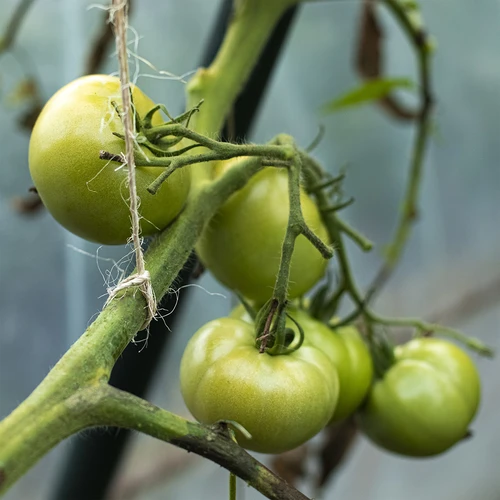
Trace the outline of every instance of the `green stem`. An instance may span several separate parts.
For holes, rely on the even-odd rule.
[[[237,481],[236,477],[233,473],[229,473],[229,500],[237,500]]]
[[[207,458],[222,466],[252,486],[268,498],[277,499],[289,498],[293,500],[307,500],[307,498],[273,473],[249,454],[232,439],[225,426],[214,426],[210,427],[187,421],[165,410],[159,408],[139,398],[108,386],[105,391],[105,397],[101,398],[94,412],[99,425],[111,425],[136,430]]]
[[[418,211],[418,201],[420,192],[425,154],[429,140],[433,101],[431,86],[431,78],[430,57],[432,52],[427,35],[420,24],[415,22],[408,8],[399,0],[382,0],[397,20],[417,53],[421,107],[412,153],[409,176],[400,217],[392,240],[386,251],[386,261],[377,274],[366,295],[366,302],[369,302],[372,298],[385,284],[400,260],[407,242],[411,233],[413,223],[417,217]]]
[[[222,428],[205,426],[189,421],[153,405],[137,397],[104,384],[97,384],[77,392],[56,404],[39,407],[36,412],[26,418],[0,449],[0,476],[3,481],[0,485],[0,493],[5,492],[29,467],[28,457],[30,462],[34,462],[64,438],[84,428],[109,426],[125,428],[139,431],[210,459],[240,477],[267,497],[276,499],[283,498],[306,500],[305,496],[281,480],[236,444]]]
[[[55,397],[49,393],[43,401],[34,397],[34,394],[0,424],[0,496],[37,461],[59,442],[82,429],[93,425],[94,419],[90,411],[99,397],[99,393],[93,388],[77,389],[75,382],[71,394],[65,395],[61,394]]]
[[[193,129],[209,137],[217,136],[222,128],[224,122],[241,90],[245,84],[276,24],[288,7],[294,4],[298,0],[240,0],[235,2],[235,8],[227,33],[220,49],[215,59],[209,68],[200,68],[187,87],[188,108],[194,107],[199,101],[204,100],[203,109],[193,119]],[[192,166],[192,171],[195,188],[210,180],[212,174],[206,165]]]
[[[439,324],[432,323],[428,323],[417,318],[400,318],[384,317],[367,310],[365,314],[368,320],[374,323],[390,326],[403,327],[411,327],[417,329],[420,335],[436,333],[458,341],[475,351],[484,356],[491,357],[494,355],[493,349],[486,345],[478,339],[471,337],[465,335],[459,331]]]
[[[348,224],[348,223],[337,217],[336,221],[338,226],[341,231],[353,241],[365,252],[370,251],[373,247],[373,242],[371,241],[358,231]]]
[[[273,300],[277,301],[278,305],[276,315],[278,324],[274,344],[271,348],[266,351],[272,354],[280,354],[287,351],[285,344],[286,329],[285,331],[286,309],[291,263],[296,240],[298,236],[303,235],[315,246],[325,259],[329,259],[333,256],[333,252],[332,248],[324,243],[307,225],[304,219],[301,207],[300,195],[301,191],[301,158],[298,152],[288,170],[289,208],[289,218],[284,240],[282,246],[280,264],[273,294]],[[281,136],[281,141],[289,141],[285,136]]]
[[[336,254],[342,274],[342,280],[341,287],[347,291],[357,306],[362,307],[363,303],[362,295],[357,287],[342,237],[341,230],[347,233],[347,231],[352,238],[355,233],[346,223],[341,222],[335,212],[328,211],[329,203],[328,195],[323,190],[319,190],[314,193],[321,215],[322,220],[326,227],[329,235],[330,240],[335,246]],[[323,171],[319,164],[306,154],[302,153],[302,160],[305,166],[306,181],[314,185],[319,185],[323,180]],[[356,238],[360,237],[356,234]]]
[[[158,158],[143,160],[138,160],[137,165],[153,167],[164,167],[165,169],[148,188],[149,193],[155,194],[163,182],[177,170],[186,166],[191,165],[199,164],[199,168],[204,168],[209,169],[209,165],[207,162],[224,160],[242,156],[253,157],[260,157],[267,160],[265,165],[270,165],[276,163],[276,161],[281,161],[288,165],[288,161],[293,157],[294,149],[287,146],[261,145],[253,145],[249,144],[239,145],[235,145],[223,142],[212,141],[217,145],[212,146],[208,152],[200,154],[190,155],[185,155],[174,158]]]
[[[110,303],[87,330],[68,351],[31,395],[16,409],[0,423],[0,464],[10,470],[13,460],[23,472],[34,464],[38,457],[14,438],[27,423],[46,408],[57,408],[75,393],[87,387],[107,381],[117,358],[139,330],[146,319],[145,300],[135,289],[127,289]],[[242,188],[251,177],[263,168],[259,161],[234,166],[215,181],[201,190],[187,205],[182,215],[152,243],[145,255],[146,266],[151,275],[152,285],[157,298],[161,298],[169,289],[178,273],[188,258],[204,226],[233,192]],[[63,435],[59,440],[75,431],[69,417],[61,429]],[[11,441],[17,443],[14,447],[10,446]],[[13,480],[7,479],[9,485]]]

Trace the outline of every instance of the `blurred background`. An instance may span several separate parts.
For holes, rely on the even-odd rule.
[[[439,319],[499,349],[500,295],[500,167],[500,37],[500,2],[496,0],[421,0],[421,6],[429,32],[436,38],[438,48],[433,65],[436,102],[434,129],[426,157],[420,216],[399,268],[377,301],[377,309],[382,313]],[[129,254],[126,247],[97,247],[66,232],[44,210],[31,210],[27,191],[31,184],[27,160],[29,135],[27,114],[37,101],[44,103],[58,88],[84,73],[90,46],[102,30],[104,13],[87,0],[36,0],[27,15],[11,51],[0,55],[0,147],[2,162],[0,192],[0,419],[12,411],[36,386],[102,307],[113,263]],[[324,117],[319,110],[327,102],[360,84],[353,60],[363,2],[356,0],[312,2],[299,9],[248,138],[260,143],[283,131],[292,135],[304,147],[316,136],[319,122],[326,126],[324,137],[315,154],[332,173],[347,165],[346,193],[357,201],[343,213],[346,219],[378,244],[371,254],[362,254],[354,245],[350,248],[358,283],[367,287],[380,265],[383,245],[391,239],[407,177],[415,125],[393,119],[372,103]],[[390,500],[500,499],[500,478],[498,474],[500,365],[498,359],[486,360],[474,355],[483,378],[483,402],[470,439],[441,457],[423,460],[403,459],[378,449],[358,436],[341,467],[323,490],[323,499]],[[227,496],[227,472],[211,462],[143,436],[134,436],[124,456],[107,498],[141,500],[197,498],[216,499]],[[220,0],[186,0],[182,2],[151,0],[134,3],[130,23],[140,36],[137,51],[157,68],[179,75],[196,70],[219,12]],[[234,302],[229,293],[205,273],[195,286],[177,291],[183,307],[147,395],[149,401],[189,418],[180,394],[178,380],[179,359],[190,336],[205,322],[228,313]],[[88,431],[53,450],[6,495],[7,500],[51,500],[70,447],[92,437]],[[415,56],[395,22],[381,9],[387,75],[415,78]],[[142,64],[138,84],[155,101],[165,103],[174,114],[184,109],[184,84],[177,80],[160,79],[155,71]],[[304,464],[309,477],[296,483],[308,494],[319,466],[313,457]],[[0,30],[4,30],[19,0],[3,0],[0,4]],[[238,498],[261,498],[260,494],[242,484]],[[99,71],[109,73],[117,70],[113,56],[108,56]],[[37,79],[38,94],[19,84],[29,77]],[[323,436],[318,436],[310,447],[321,446]]]

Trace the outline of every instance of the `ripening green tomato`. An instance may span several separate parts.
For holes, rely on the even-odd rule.
[[[299,323],[304,332],[304,345],[312,345],[321,350],[334,364],[338,374],[340,389],[338,403],[331,419],[331,423],[344,419],[352,414],[360,405],[368,393],[373,377],[373,362],[368,349],[357,329],[352,326],[341,327],[334,330],[312,317],[307,312],[297,309],[289,308],[287,312],[293,319]],[[238,318],[251,323],[252,319],[241,304],[231,311],[230,317]],[[287,326],[297,331],[296,325],[291,320],[287,318]]]
[[[395,361],[382,378],[376,381],[359,415],[359,423],[362,430],[373,442],[390,451],[404,455],[420,457],[436,455],[447,450],[465,437],[469,426],[477,411],[480,399],[480,378],[474,363],[466,353],[454,344],[437,338],[418,338],[395,348]]]
[[[288,175],[285,169],[267,168],[254,176],[244,188],[232,196],[211,220],[195,248],[202,262],[220,282],[251,300],[261,304],[265,303],[272,294],[280,262],[282,244],[285,236],[289,216]],[[325,274],[327,262],[307,239],[302,235],[297,238],[291,264],[289,284],[289,297],[294,298],[304,294]],[[310,227],[323,241],[328,242],[328,234],[321,220],[319,211],[310,197],[303,191],[301,195],[301,205],[305,220]],[[236,161],[226,163],[216,171],[223,171]]]
[[[329,358],[313,345],[303,345],[292,353],[274,356],[260,352],[255,346],[255,332],[252,325],[242,320],[231,318],[222,318],[207,323],[191,338],[182,357],[180,371],[181,390],[185,403],[194,417],[202,423],[211,424],[221,420],[230,420],[239,423],[252,435],[251,440],[236,430],[238,443],[248,449],[264,453],[280,453],[294,448],[307,441],[320,431],[330,420],[337,403],[339,387],[337,373]]]
[[[337,337],[343,345],[345,352],[344,354],[341,349],[331,349],[330,355],[339,372],[342,365],[343,373],[339,375],[341,385],[339,403],[332,419],[332,422],[343,420],[352,414],[358,408],[365,398],[371,385],[373,378],[373,362],[368,348],[357,329],[352,325],[340,327],[333,330],[333,338]],[[322,327],[327,328],[332,336],[331,330],[322,323],[319,323]]]
[[[29,166],[33,181],[44,204],[55,219],[68,230],[87,240],[104,244],[125,244],[130,235],[131,225],[128,203],[127,170],[116,164],[99,159],[101,149],[117,155],[125,149],[124,141],[113,135],[113,131],[123,134],[122,122],[112,105],[112,100],[121,106],[120,83],[118,78],[105,75],[91,75],[74,80],[55,93],[44,107],[36,122],[31,136],[29,150]],[[190,186],[190,172],[186,169],[180,169],[171,176],[155,195],[149,194],[146,189],[162,171],[159,167],[136,167],[137,192],[140,199],[140,210],[142,234],[148,236],[166,227],[178,214],[184,205]],[[135,85],[132,92],[135,106],[140,116],[144,115],[156,105]],[[157,125],[163,123],[158,112],[152,124]]]

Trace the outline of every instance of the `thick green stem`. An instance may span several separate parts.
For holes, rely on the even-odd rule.
[[[288,498],[300,500],[307,500],[305,496],[284,482],[237,445],[222,428],[204,426],[184,419],[165,410],[159,408],[137,397],[104,384],[98,384],[79,391],[55,405],[47,405],[38,408],[38,412],[25,420],[8,442],[0,450],[0,493],[5,492],[10,485],[26,471],[28,467],[64,438],[84,428],[109,426],[125,428],[139,431],[205,457],[226,468],[269,498],[276,499]]]
[[[94,411],[95,420],[100,425],[109,425],[133,429],[170,443],[174,445],[207,458],[222,466],[242,479],[270,499],[308,500],[305,496],[283,481],[234,442],[225,426],[216,426],[210,427],[187,421],[171,413],[132,395],[107,386],[105,397],[102,397]]]
[[[75,390],[73,386],[73,395],[57,399],[49,396],[45,402],[29,406],[25,404],[19,407],[33,411],[21,413],[15,412],[5,419],[0,425],[0,496],[38,460],[63,439],[93,424],[95,419],[89,410],[96,402],[99,396],[94,389]]]
[[[209,68],[200,68],[187,87],[188,108],[193,107],[203,99],[204,103],[202,111],[193,117],[192,128],[197,131],[209,137],[214,137],[218,135],[230,110],[250,75],[260,55],[276,24],[288,7],[295,4],[298,0],[237,0],[235,4],[233,15],[224,41],[215,59]],[[192,167],[195,188],[211,178],[211,172],[206,165],[197,165]]]
[[[0,465],[9,471],[16,462],[16,470],[26,471],[41,456],[32,454],[29,448],[17,440],[12,447],[13,437],[19,434],[26,424],[45,426],[43,419],[39,421],[45,410],[56,411],[61,404],[77,392],[95,384],[106,382],[117,359],[140,328],[146,318],[146,304],[143,296],[134,289],[128,289],[114,299],[101,313],[96,320],[61,359],[44,380],[22,404],[0,423]],[[166,293],[189,256],[204,226],[232,193],[242,188],[253,175],[263,168],[259,161],[231,168],[222,176],[202,190],[186,207],[183,214],[174,222],[167,232],[162,233],[152,244],[145,255],[146,265],[150,273],[156,297],[161,298]],[[59,441],[75,431],[69,417],[60,428],[53,429],[55,442]]]

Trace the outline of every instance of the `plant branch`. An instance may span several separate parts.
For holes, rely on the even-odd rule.
[[[226,428],[221,426],[205,426],[194,422],[190,422],[165,410],[159,408],[137,397],[107,386],[103,389],[103,394],[93,412],[98,425],[108,425],[133,429],[170,443],[174,445],[209,459],[225,468],[248,483],[268,498],[280,500],[284,498],[306,500],[305,496],[278,477],[233,441]]]
[[[337,217],[337,224],[341,232],[342,232],[358,245],[364,252],[368,252],[372,250],[373,246],[373,242],[366,237],[343,220]]]
[[[285,342],[285,331],[286,311],[291,263],[297,237],[302,235],[310,241],[326,260],[333,256],[333,249],[322,241],[308,226],[303,216],[300,197],[301,193],[301,175],[302,161],[300,152],[295,149],[295,155],[288,168],[289,214],[286,232],[282,245],[280,262],[272,299],[277,307],[269,313],[267,320],[268,324],[276,314],[276,324],[274,344],[266,351],[271,354],[283,354],[287,349]],[[293,139],[287,136],[283,135],[278,137],[279,144],[294,146]],[[264,352],[268,338],[268,327],[262,336],[260,351]],[[261,336],[259,330],[256,335]]]
[[[417,318],[394,318],[384,317],[367,310],[365,314],[369,321],[382,325],[401,327],[408,327],[415,328],[420,336],[424,336],[436,333],[446,337],[451,338],[460,342],[481,355],[493,358],[494,350],[476,338],[466,336],[460,331],[434,323],[428,323]]]
[[[63,439],[74,433],[87,428],[109,426],[135,430],[151,436],[207,458],[231,471],[270,499],[285,498],[307,500],[307,498],[270,471],[234,442],[229,435],[222,427],[214,426],[210,427],[186,420],[165,410],[159,408],[135,396],[112,387],[105,383],[99,383],[93,386],[81,389],[55,405],[45,405],[39,408],[37,412],[27,416],[16,428],[16,434],[0,451],[2,477],[4,481],[0,486],[0,492],[4,491],[10,484],[26,470],[27,462],[13,458],[29,456],[31,460],[35,461]]]
[[[428,36],[419,23],[415,21],[414,12],[415,6],[409,6],[398,0],[383,0],[383,2],[399,23],[416,52],[418,61],[419,84],[421,105],[411,159],[410,171],[400,217],[393,238],[386,251],[386,260],[374,279],[367,292],[365,301],[368,303],[374,296],[386,283],[402,256],[405,246],[410,235],[413,223],[418,215],[418,200],[420,192],[424,160],[429,138],[433,103],[433,92],[431,86],[431,71],[430,60],[432,53],[432,48]]]
[[[36,413],[50,407],[56,413],[61,404],[77,392],[98,383],[107,381],[116,360],[141,327],[147,316],[144,297],[133,289],[126,289],[110,302],[87,330],[61,359],[42,382],[28,398],[0,423],[0,461],[6,478],[0,488],[1,493],[41,457],[32,453],[30,448],[17,438]],[[152,284],[156,297],[160,298],[167,293],[175,278],[189,256],[204,226],[233,192],[242,188],[251,177],[263,168],[257,159],[240,166],[236,165],[212,183],[204,187],[187,205],[182,215],[170,227],[168,232],[163,232],[150,246],[145,255],[146,267],[150,271]],[[65,422],[69,430],[64,437],[76,431],[72,419],[68,418]]]
[[[193,108],[200,100],[205,100],[204,111],[193,118],[193,128],[204,135],[211,137],[218,136],[235,100],[238,96],[251,73],[277,22],[288,8],[300,0],[240,0],[234,2],[234,9],[227,33],[216,57],[211,65],[207,68],[200,68],[187,86],[187,92],[188,108]],[[199,185],[210,180],[212,176],[211,171],[206,165],[192,166],[194,193]]]
[[[328,195],[324,190],[317,190],[312,194],[315,196],[321,216],[329,234],[330,240],[335,246],[337,259],[342,273],[340,287],[347,291],[357,306],[362,310],[363,304],[362,296],[356,285],[342,236],[342,231],[349,235],[353,239],[358,240],[362,247],[367,245],[369,242],[353,229],[339,219],[335,211],[329,210],[330,202]],[[306,182],[314,186],[321,185],[324,180],[324,173],[320,165],[305,153],[302,153],[302,158],[305,168],[305,174]]]

